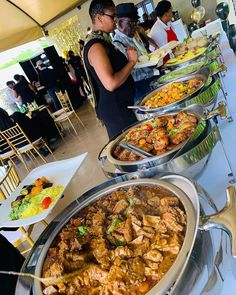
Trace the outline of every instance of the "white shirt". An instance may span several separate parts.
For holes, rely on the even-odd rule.
[[[154,40],[159,47],[166,45],[168,42],[166,29],[167,31],[171,26],[171,22],[170,22],[167,24],[163,23],[158,17],[157,20],[151,29],[150,34],[149,32],[150,37]]]
[[[16,102],[16,98],[14,97],[13,90],[9,88],[5,91],[7,92],[5,93],[9,104],[15,104]]]

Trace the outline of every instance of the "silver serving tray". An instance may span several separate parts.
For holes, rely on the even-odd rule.
[[[175,82],[182,82],[187,81],[193,79],[201,79],[202,83],[191,95],[187,95],[185,96],[181,99],[175,102],[161,107],[151,108],[144,106],[145,102],[152,98],[155,94],[169,85],[173,83],[174,82],[170,82],[152,91],[147,95],[139,101],[136,103],[137,107],[141,106],[140,110],[145,112],[148,113],[163,113],[172,109],[174,109],[179,106],[178,105],[182,104],[187,100],[199,94],[199,93],[204,86],[210,74],[210,70],[209,67],[205,67],[201,69],[196,73],[175,80]]]
[[[175,80],[186,76],[194,73],[198,73],[198,72],[201,68],[205,66],[205,62],[201,62],[197,61],[199,62],[192,63],[189,65],[183,66],[185,67],[178,68],[172,71],[171,72],[164,75],[158,79],[152,82],[151,84],[155,84],[160,86],[167,83],[175,81]],[[186,73],[184,73],[184,69],[188,69],[188,67],[193,66],[195,65],[197,68],[196,70],[192,70]],[[175,74],[176,72],[176,77],[172,77],[171,79],[171,75]],[[165,77],[168,79],[164,81],[162,80]],[[181,71],[183,72],[180,74],[177,73]],[[170,78],[167,77],[170,76]]]
[[[183,67],[190,64],[195,62],[201,59],[206,60],[207,58],[208,49],[206,49],[206,51],[201,54],[190,59],[186,61],[180,62],[177,64],[169,64],[165,63],[164,67],[169,68],[167,69],[172,69],[176,68]]]
[[[107,162],[117,168],[120,173],[128,173],[148,169],[152,167],[156,167],[157,174],[159,172],[169,171],[177,173],[182,173],[186,170],[200,161],[210,153],[220,138],[219,131],[217,125],[211,125],[210,119],[218,115],[222,118],[226,117],[225,104],[220,103],[218,108],[207,114],[205,114],[205,109],[199,105],[195,105],[189,106],[186,110],[187,113],[191,113],[198,117],[198,125],[194,133],[188,140],[171,151],[159,156],[148,157],[137,161],[121,161],[114,158],[113,153],[114,149],[129,131],[130,130],[146,121],[147,122],[151,120],[151,119],[144,120],[144,121],[134,125],[126,130],[108,143],[101,151],[99,154],[98,159],[100,166],[107,177],[115,177],[120,174],[109,171],[106,166]],[[197,176],[201,171],[197,171],[191,172],[191,176]],[[172,115],[177,113],[164,114],[167,115]]]

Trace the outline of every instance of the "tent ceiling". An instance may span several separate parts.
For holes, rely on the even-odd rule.
[[[80,3],[85,2],[80,0],[32,0],[13,0],[9,1],[5,0],[0,0],[0,6],[1,10],[0,15],[0,52],[34,40],[43,36],[43,26],[55,18],[64,14],[75,7]]]

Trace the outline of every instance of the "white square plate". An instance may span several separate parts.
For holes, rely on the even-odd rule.
[[[36,223],[46,218],[51,211],[60,199],[61,196],[66,188],[86,157],[88,153],[84,153],[84,154],[71,158],[64,160],[52,162],[38,167],[32,170],[20,184],[16,189],[0,207],[0,227],[16,227],[25,226]],[[34,181],[43,176],[44,176],[48,179],[55,185],[62,185],[64,188],[62,192],[59,196],[56,201],[52,206],[41,213],[34,216],[22,219],[14,220],[9,220],[9,215],[11,211],[11,203],[19,196],[23,186],[32,184]]]

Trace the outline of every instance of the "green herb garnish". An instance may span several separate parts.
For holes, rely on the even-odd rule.
[[[115,240],[115,246],[118,246],[116,247],[121,246],[123,245],[122,241],[118,240]]]
[[[115,227],[121,223],[121,219],[120,221],[117,217],[116,219],[114,219],[111,225],[113,227]]]
[[[174,128],[169,132],[169,136],[172,136],[176,134],[179,130],[180,129]]]
[[[128,199],[129,206],[133,206],[134,204],[134,200],[131,198]]]
[[[87,232],[88,228],[89,227],[85,225],[83,226],[79,226],[77,229],[80,236],[86,235],[84,234]]]
[[[157,127],[157,123],[155,121],[151,121],[150,123],[154,129],[155,128]]]
[[[112,222],[111,226],[109,228],[106,233],[109,234],[111,234],[116,226],[120,224],[121,222],[121,220],[117,218],[115,218]]]

